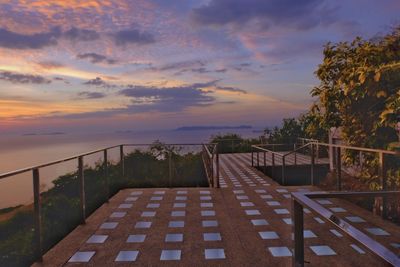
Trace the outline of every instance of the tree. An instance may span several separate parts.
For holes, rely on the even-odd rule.
[[[327,130],[331,127],[342,127],[344,140],[350,145],[380,148],[387,148],[389,144],[397,139],[395,128],[396,118],[400,113],[400,27],[382,38],[376,38],[372,40],[364,40],[358,37],[350,43],[342,42],[335,44],[328,43],[325,47],[323,63],[319,65],[316,75],[320,80],[320,85],[311,90],[312,95],[319,98],[314,109],[320,112],[321,119],[315,123]]]

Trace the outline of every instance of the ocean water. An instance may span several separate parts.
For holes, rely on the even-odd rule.
[[[124,143],[139,144],[147,144],[159,140],[165,143],[201,143],[208,142],[211,136],[217,134],[233,132],[247,138],[257,138],[260,134],[252,129],[235,129],[231,130],[203,130],[181,131],[168,130],[162,131],[124,132],[85,134],[32,135],[0,135],[0,173],[4,173],[60,159],[87,152],[93,150]],[[33,201],[32,177],[31,173],[26,173],[0,180],[0,208],[29,203]],[[42,190],[45,190],[51,186],[53,180],[59,176],[75,170],[77,166],[76,161],[72,161],[54,166],[40,169],[41,185]],[[85,164],[94,165],[94,163],[103,157],[100,153],[85,158]],[[118,158],[118,150],[111,151],[109,156],[111,160]]]

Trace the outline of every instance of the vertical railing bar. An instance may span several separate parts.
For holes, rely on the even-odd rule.
[[[387,190],[386,168],[385,163],[385,154],[382,153],[384,152],[379,152],[379,176],[381,180],[381,190],[383,191]],[[382,197],[382,201],[381,214],[384,219],[387,217],[387,199],[386,197]]]
[[[257,167],[261,166],[259,164],[259,151],[257,151]]]
[[[272,169],[271,174],[272,172],[272,178],[274,178],[275,174],[275,154],[273,153],[271,153],[272,157]]]
[[[264,167],[264,171],[265,175],[267,171],[266,158],[266,151],[264,151],[264,160],[263,158],[264,163],[263,161]]]
[[[106,148],[103,152],[104,154],[104,158],[103,167],[105,183],[106,191],[106,200],[108,203],[110,196],[110,183],[108,175],[108,153]]]
[[[168,166],[169,170],[169,186],[171,189],[172,181],[172,151],[168,151],[168,164],[169,168]]]
[[[285,176],[285,166],[286,168],[285,156],[282,156],[282,175],[281,182],[282,180],[282,185],[286,185]]]
[[[120,145],[120,156],[121,172],[122,178],[126,177],[125,176],[125,161],[124,150],[124,146],[122,145]]]
[[[220,176],[219,169],[219,156],[218,145],[215,146],[216,154],[216,168],[217,184],[217,188],[220,188],[220,179],[219,174]]]
[[[32,170],[33,180],[33,184],[34,206],[34,248],[35,258],[39,260],[38,261],[42,262],[43,260],[43,248],[42,225],[41,203],[40,188],[40,179],[39,170],[40,169],[36,168]]]
[[[81,156],[79,157],[78,158],[78,178],[79,188],[80,202],[81,224],[85,224],[86,222],[86,207],[85,190],[84,171],[83,161],[83,157]]]
[[[340,191],[342,190],[342,170],[341,153],[341,148],[339,147],[337,147],[336,152],[336,161],[337,179],[337,190]]]
[[[311,185],[315,186],[314,181],[314,177],[315,161],[314,144],[311,143],[311,169],[310,167],[311,173]]]

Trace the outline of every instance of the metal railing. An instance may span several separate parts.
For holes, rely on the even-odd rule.
[[[219,179],[219,159],[218,148],[218,144],[203,144],[202,147],[202,155],[203,161],[210,187],[213,187],[220,188]]]
[[[333,224],[350,237],[364,246],[371,252],[386,262],[394,266],[400,266],[400,258],[394,253],[376,241],[347,222],[337,217],[337,216],[314,200],[316,198],[338,198],[361,197],[386,197],[391,196],[400,197],[400,191],[380,191],[378,192],[306,192],[300,192],[292,193],[292,219],[293,223],[292,228],[294,239],[293,243],[294,249],[292,265],[296,267],[300,267],[304,266],[304,219],[303,208],[307,208],[312,212],[322,217],[327,221]]]
[[[98,153],[103,153],[104,158],[102,163],[104,172],[106,196],[106,202],[111,197],[110,192],[110,182],[108,172],[109,163],[108,156],[108,151],[112,149],[119,148],[119,158],[121,170],[121,174],[124,178],[126,174],[125,157],[124,148],[129,147],[136,147],[151,146],[155,144],[122,144],[99,149],[50,162],[0,174],[0,180],[25,173],[32,172],[34,204],[33,207],[34,227],[34,236],[33,240],[34,248],[34,256],[38,261],[42,261],[42,257],[44,253],[43,246],[42,220],[40,184],[40,169],[66,162],[77,160],[77,175],[79,190],[80,223],[85,225],[87,216],[86,211],[85,182],[84,175],[84,157]],[[203,154],[202,160],[210,182],[210,186],[215,187],[219,187],[219,160],[217,144],[200,144],[163,144],[167,147],[178,146],[199,146],[203,148],[202,154]],[[168,153],[169,177],[170,185],[171,183],[172,176],[171,157],[172,153]],[[212,151],[208,150],[211,146]]]
[[[274,144],[264,145],[253,145],[252,158],[252,167],[267,167],[267,162],[272,161],[272,172],[274,172],[276,165],[275,163],[277,158],[280,160],[282,168],[282,184],[284,185],[286,181],[285,172],[287,158],[291,155],[293,155],[294,161],[292,165],[298,166],[298,162],[297,158],[300,151],[306,149],[309,155],[309,162],[302,162],[302,164],[310,164],[310,169],[311,185],[315,185],[314,181],[315,171],[315,165],[320,163],[319,151],[321,150],[321,147],[324,147],[335,152],[329,154],[334,156],[335,167],[335,171],[337,178],[337,189],[339,192],[342,188],[342,174],[343,170],[342,165],[342,150],[349,150],[356,151],[359,155],[360,162],[359,165],[362,165],[363,153],[377,153],[379,158],[379,177],[381,177],[381,186],[383,190],[386,190],[386,166],[385,161],[387,155],[395,155],[400,156],[399,152],[377,149],[365,148],[334,144],[330,144],[318,142],[311,142],[297,148],[295,143],[293,146],[293,150],[286,153],[278,152],[265,147],[270,147]],[[260,166],[260,153],[262,152],[263,156]],[[270,157],[268,161],[268,156]]]

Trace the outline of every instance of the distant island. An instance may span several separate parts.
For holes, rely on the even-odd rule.
[[[59,135],[63,135],[67,133],[61,132],[51,132],[49,133],[28,133],[21,135],[24,136],[44,136]]]
[[[206,130],[217,130],[236,129],[252,129],[252,126],[246,125],[242,125],[238,126],[189,126],[177,128],[176,127],[175,131],[189,131]]]

